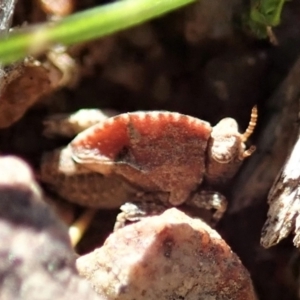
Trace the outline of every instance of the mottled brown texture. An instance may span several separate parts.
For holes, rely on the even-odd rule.
[[[218,124],[214,126],[211,135],[208,145],[206,157],[207,157],[207,168],[205,173],[205,177],[208,183],[215,186],[219,184],[223,184],[233,177],[239,168],[242,163],[244,158],[243,155],[245,151],[245,145],[242,140],[242,134],[238,130],[238,124],[234,119],[226,118],[221,120]]]
[[[44,183],[47,183],[51,189],[51,187],[62,197],[72,202],[91,207],[103,208],[106,209],[117,208],[129,200],[133,200],[141,191],[128,183],[118,176],[116,175],[106,176],[89,170],[75,163],[72,158],[68,147],[62,150],[59,149],[44,155],[40,173],[40,177]]]
[[[192,117],[176,113],[155,111],[151,112],[141,112],[122,114],[104,121],[79,134],[70,144],[74,160],[89,169],[105,174],[115,173],[123,176],[131,182],[149,191],[162,191],[171,193],[169,201],[172,205],[178,205],[186,201],[190,195],[202,182],[204,176],[208,183],[212,185],[228,181],[237,171],[242,161],[245,147],[238,129],[236,121],[228,118],[223,120],[212,129],[209,123]]]
[[[127,300],[134,299],[156,300],[173,299],[198,300],[219,299],[252,300],[256,299],[249,274],[238,258],[231,250],[219,234],[199,219],[192,219],[174,208],[167,211],[160,216],[146,218],[142,221],[119,230],[109,236],[103,247],[77,259],[77,267],[81,275],[88,279],[96,291],[109,299]]]
[[[54,90],[60,79],[60,75],[52,69],[50,70],[37,61],[27,61],[14,67],[9,70],[1,81],[0,108],[1,113],[0,118],[0,128],[6,128],[21,118],[31,106],[37,102],[42,96]]]
[[[66,148],[44,155],[41,170],[41,180],[51,186],[61,197],[86,206],[110,209],[117,208],[125,202],[139,202],[136,217],[141,215],[140,211],[145,212],[143,201],[157,200],[162,202],[162,206],[179,205],[183,203],[197,207],[217,210],[213,217],[217,221],[222,217],[227,205],[226,199],[220,194],[211,191],[203,192],[207,188],[217,188],[231,179],[238,169],[244,158],[245,146],[236,121],[230,118],[223,119],[213,128],[205,121],[178,113],[162,111],[151,111],[122,114],[105,119],[80,133]],[[46,129],[48,135],[59,133],[59,123],[63,132],[76,132],[79,127],[84,128],[86,124],[94,123],[95,110],[86,109],[70,115],[70,117],[53,117]],[[121,219],[132,218],[132,210],[123,214]],[[198,190],[204,178],[206,182],[201,191]],[[165,200],[168,193],[170,199]]]
[[[238,0],[199,0],[171,14],[167,14],[161,18],[105,38],[74,46],[70,53],[80,66],[79,73],[81,80],[74,90],[61,89],[38,103],[16,124],[0,131],[0,153],[17,154],[27,159],[36,168],[42,155],[70,141],[59,138],[54,140],[46,139],[41,135],[43,121],[49,114],[71,112],[86,107],[112,108],[122,112],[142,110],[161,110],[176,111],[206,120],[214,125],[223,117],[234,117],[243,131],[247,126],[250,111],[255,103],[259,106],[259,124],[250,143],[257,146],[257,151],[243,164],[234,180],[217,190],[227,196],[229,209],[234,208],[234,213],[227,212],[216,228],[242,260],[252,276],[261,300],[298,300],[297,281],[292,282],[286,271],[296,276],[298,272],[287,262],[297,250],[293,245],[291,236],[268,250],[259,246],[260,232],[267,215],[267,193],[276,175],[286,158],[288,142],[278,142],[289,138],[291,129],[283,124],[282,114],[288,117],[286,122],[297,127],[298,104],[290,111],[285,110],[289,104],[285,101],[299,86],[299,79],[295,77],[292,84],[286,86],[287,93],[278,95],[271,106],[266,102],[286,76],[300,50],[300,1],[285,1],[280,25],[274,30],[280,44],[275,48],[266,41],[258,41],[245,36],[241,27],[243,14],[232,9],[234,4],[241,5],[247,15],[250,1]],[[77,250],[81,253],[86,253],[99,245],[112,229],[117,211],[100,210]],[[30,1],[18,1],[14,16],[13,27],[46,21],[45,13],[41,12],[36,0]],[[113,1],[76,0],[78,10]],[[193,31],[188,37],[184,32],[186,25]],[[78,207],[72,204],[76,209],[76,215],[80,212]],[[197,210],[193,209],[193,213],[198,216]],[[11,1],[2,1],[4,5]],[[274,126],[268,126],[270,120]],[[204,183],[199,189],[205,189]],[[49,192],[45,183],[44,188]]]
[[[97,125],[78,135],[70,144],[74,160],[92,170],[96,170],[102,173],[114,173],[122,175],[129,181],[150,191],[161,191],[170,192],[170,204],[177,205],[187,200],[190,194],[202,181],[205,168],[205,151],[211,130],[209,123],[182,114],[166,112],[138,112],[119,115]]]

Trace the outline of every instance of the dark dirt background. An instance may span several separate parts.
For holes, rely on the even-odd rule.
[[[249,3],[239,0],[202,0],[190,6],[159,19],[103,39],[72,47],[69,51],[70,55],[75,58],[78,64],[78,80],[76,86],[70,87],[58,88],[38,100],[18,122],[5,129],[0,129],[0,148],[2,153],[19,155],[31,164],[37,171],[42,154],[68,142],[64,139],[48,139],[42,135],[44,118],[53,113],[69,112],[91,107],[110,108],[122,112],[141,110],[169,110],[191,115],[208,121],[214,124],[224,117],[233,117],[239,122],[241,130],[246,129],[253,105],[258,104],[259,117],[258,125],[250,142],[255,145],[268,117],[273,113],[267,109],[266,103],[286,76],[299,54],[300,46],[300,2],[295,0],[286,3],[282,18],[282,24],[274,30],[279,42],[279,46],[273,46],[267,41],[259,41],[240,26],[240,16]],[[233,212],[229,211],[217,226],[218,231],[237,254],[251,273],[259,298],[263,300],[298,299],[299,254],[289,239],[268,250],[262,248],[259,243],[261,229],[266,219],[267,207],[266,194],[253,203]],[[100,212],[77,249],[79,253],[85,253],[101,243],[112,228],[116,211]],[[36,1],[19,1],[15,12],[14,25],[44,21],[46,16]],[[86,0],[75,3],[75,10],[81,10],[105,2]],[[230,196],[235,188],[235,180],[224,191],[230,204]],[[21,100],[23,91],[18,91]],[[75,214],[81,209],[76,207]],[[247,163],[251,165],[251,157]],[[275,149],[280,152],[287,150]]]

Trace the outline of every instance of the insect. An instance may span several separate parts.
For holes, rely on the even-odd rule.
[[[219,186],[225,184],[234,176],[244,159],[253,153],[255,147],[246,148],[245,143],[253,131],[256,124],[257,110],[255,106],[252,111],[250,123],[245,133],[239,133],[237,122],[231,118],[222,119],[216,126],[212,127],[209,123],[193,117],[173,112],[159,111],[125,113],[103,120],[78,134],[65,149],[45,157],[41,170],[41,179],[57,188],[59,194],[68,199],[89,206],[104,208],[116,208],[127,201],[131,201],[137,194],[142,203],[148,199],[145,195],[155,195],[154,199],[163,195],[162,202],[169,206],[177,206],[189,201],[198,202],[197,206],[208,208],[212,207],[217,208],[216,217],[220,217],[224,211],[224,206],[218,198],[219,194],[211,191]],[[76,192],[67,194],[66,190],[70,191],[66,183],[66,178]],[[125,192],[113,194],[123,184]],[[73,181],[75,174],[81,175],[80,179]],[[206,192],[202,187],[203,183],[208,188]],[[107,193],[112,193],[107,201]],[[93,193],[97,188],[100,193]],[[95,194],[96,199],[91,200]]]

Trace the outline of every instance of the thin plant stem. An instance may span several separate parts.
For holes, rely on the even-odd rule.
[[[0,39],[0,63],[7,64],[14,62],[23,58],[28,55],[37,55],[42,53],[55,44],[59,44],[70,45],[102,37],[138,24],[159,16],[187,4],[194,2],[196,0],[123,0],[76,13],[54,23],[49,23],[30,26],[23,29],[17,30]]]

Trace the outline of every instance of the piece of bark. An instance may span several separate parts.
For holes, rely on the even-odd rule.
[[[187,300],[194,299],[256,299],[249,274],[238,258],[217,232],[212,229],[199,219],[192,219],[173,207],[161,215],[147,218],[139,222],[118,230],[107,239],[103,247],[77,259],[77,267],[81,275],[89,280],[95,290],[109,299],[123,300],[128,299],[183,299]]]
[[[296,233],[293,241],[296,247],[300,247],[300,192],[299,188],[300,178],[300,134],[287,161],[274,184],[268,196],[269,208],[267,220],[262,231],[261,244],[267,248],[277,244],[284,238],[288,236],[292,232]]]
[[[41,192],[35,181],[32,173],[28,166],[18,158],[8,156],[0,158],[0,276],[0,300],[48,300],[57,299],[61,300],[74,299],[102,299],[92,291],[87,283],[78,276],[75,265],[75,255],[70,244],[67,229],[52,212],[43,200]]]
[[[8,32],[10,28],[12,21],[14,11],[17,0],[3,0],[1,1],[0,2],[0,35],[6,35]],[[6,70],[5,70],[0,61],[0,95],[1,93],[2,82],[6,75]]]
[[[17,2],[17,0],[2,0],[0,3],[1,18],[0,19],[0,33],[7,33],[11,25],[14,9]],[[1,80],[1,76],[0,78]]]
[[[275,178],[282,167],[297,136],[297,130],[296,126],[298,107],[298,101],[300,94],[300,57],[294,64],[286,78],[275,92],[268,102],[265,109],[268,113],[264,121],[265,124],[256,143],[257,150],[241,169],[239,175],[233,183],[234,189],[230,198],[229,213],[236,213],[252,205],[256,205],[260,202],[267,198],[267,194]],[[260,110],[258,106],[258,115]],[[258,117],[260,123],[260,114]]]
[[[8,32],[10,28],[12,21],[14,11],[17,0],[3,0],[1,1],[0,2],[0,35],[6,35]],[[1,83],[5,77],[6,75],[6,70],[5,70],[0,61],[0,95],[1,93],[1,88],[2,84]]]

